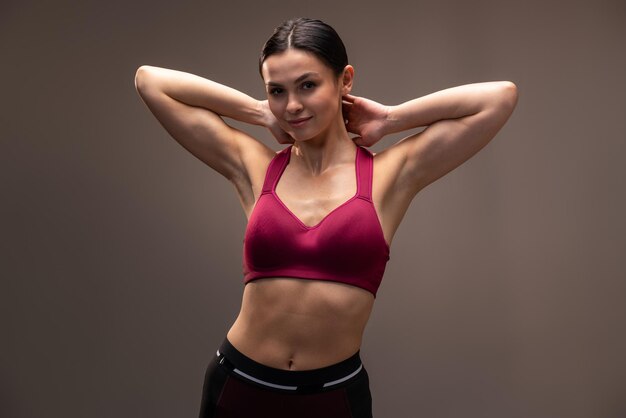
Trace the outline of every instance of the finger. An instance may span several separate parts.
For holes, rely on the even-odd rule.
[[[292,144],[295,142],[293,138],[289,135],[285,135],[278,141],[282,144]]]
[[[358,97],[347,94],[342,96],[342,100],[348,103],[353,104],[357,98]]]
[[[364,145],[362,141],[362,137],[358,136],[356,137],[351,138],[356,145],[362,146]]]

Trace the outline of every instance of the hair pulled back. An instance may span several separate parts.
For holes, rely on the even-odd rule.
[[[271,55],[283,52],[290,48],[298,49],[312,53],[321,60],[330,68],[331,68],[336,76],[340,75],[348,63],[347,53],[344,45],[341,39],[335,30],[329,25],[317,19],[303,18],[301,17],[288,20],[276,27],[273,34],[264,45],[259,61],[259,71],[261,72],[263,62]]]

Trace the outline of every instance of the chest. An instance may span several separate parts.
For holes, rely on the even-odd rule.
[[[357,183],[354,168],[336,170],[323,176],[311,178],[293,173],[288,173],[280,178],[274,191],[275,197],[284,205],[285,209],[307,226],[311,227],[318,224],[331,213],[354,198],[357,193]]]

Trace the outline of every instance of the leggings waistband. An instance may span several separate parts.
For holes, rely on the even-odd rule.
[[[359,351],[349,358],[333,365],[313,370],[292,371],[273,368],[254,361],[237,350],[226,338],[217,352],[219,363],[228,368],[234,373],[247,380],[266,387],[275,389],[300,392],[307,389],[316,390],[334,389],[348,383],[360,373],[363,369]]]

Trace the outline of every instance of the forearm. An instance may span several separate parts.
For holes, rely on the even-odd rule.
[[[469,84],[446,89],[394,106],[388,106],[385,128],[385,134],[399,132],[413,128],[427,126],[444,119],[455,119],[475,114],[493,107],[508,106],[515,101],[516,93],[516,88],[513,83],[505,81]]]
[[[193,74],[165,68],[143,65],[137,70],[135,80],[136,87],[140,94],[149,94],[153,92],[161,92],[178,101],[192,106],[201,107],[212,111],[217,114],[247,123],[259,125],[265,125],[266,113],[263,103],[237,90]]]

